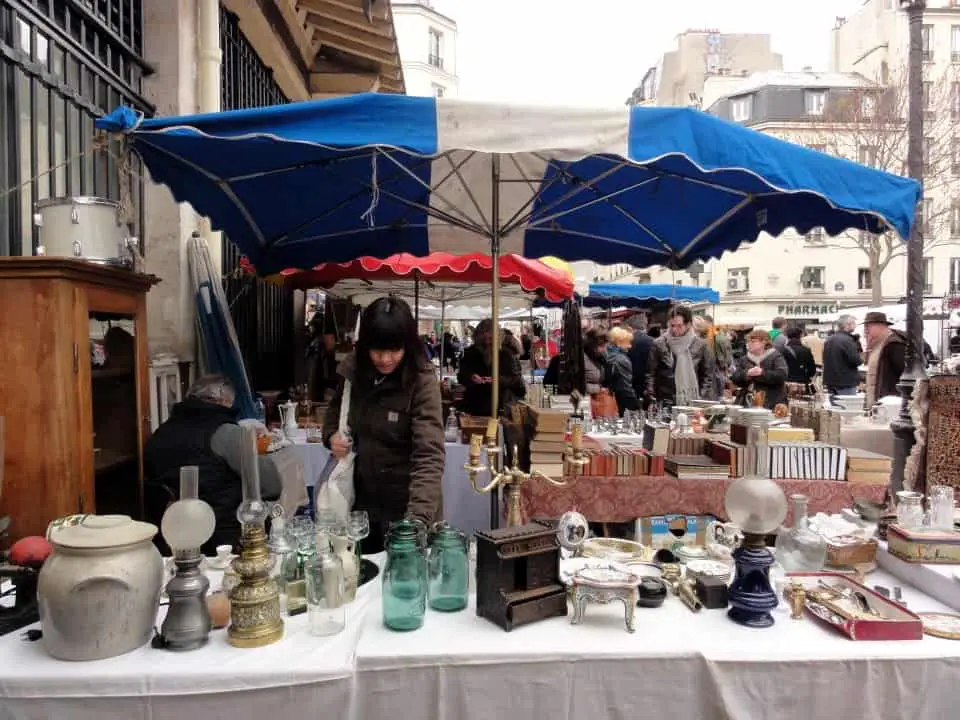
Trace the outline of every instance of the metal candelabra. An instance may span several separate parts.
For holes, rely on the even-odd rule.
[[[513,466],[506,466],[499,437],[499,427],[495,420],[491,420],[486,436],[487,442],[485,447],[490,467],[481,464],[482,444],[485,437],[478,434],[471,437],[468,463],[464,465],[474,490],[479,493],[488,494],[498,489],[507,489],[507,527],[518,527],[524,524],[521,502],[521,489],[524,483],[535,477],[543,479],[553,486],[560,487],[567,485],[566,480],[557,480],[537,471],[531,472],[523,471],[519,466],[519,454],[517,445],[513,445]],[[563,457],[565,463],[580,469],[590,461],[582,450],[583,426],[575,421],[571,435],[571,441]],[[491,481],[482,487],[478,482],[478,476],[488,470],[491,476]]]

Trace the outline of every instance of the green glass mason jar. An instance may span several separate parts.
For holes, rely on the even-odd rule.
[[[445,612],[452,612],[462,610],[467,606],[469,583],[469,563],[466,536],[458,530],[442,522],[434,528],[428,559],[428,590],[429,604],[432,609]]]
[[[418,523],[404,520],[391,525],[386,538],[386,551],[387,555],[382,574],[382,601],[384,626],[396,631],[407,631],[419,629],[423,625],[426,608],[427,590],[427,563],[422,544],[422,530]]]

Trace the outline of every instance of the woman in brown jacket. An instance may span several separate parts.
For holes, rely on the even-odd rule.
[[[415,518],[429,525],[441,518],[442,510],[442,479],[445,462],[444,430],[439,382],[426,357],[409,305],[401,299],[386,297],[377,300],[362,311],[356,351],[342,362],[338,372],[341,377],[340,391],[328,407],[324,425],[326,443],[335,457],[342,457],[352,449],[356,452],[354,469],[355,509],[368,511],[370,518],[370,536],[364,543],[364,551],[380,552],[388,525],[405,517]],[[351,398],[348,419],[352,437],[346,438],[337,430],[344,379],[351,381]]]

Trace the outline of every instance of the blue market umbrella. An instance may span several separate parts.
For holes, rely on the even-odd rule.
[[[683,267],[733,249],[765,232],[775,235],[792,226],[802,233],[821,226],[831,235],[850,229],[895,233],[908,238],[921,188],[917,182],[792,144],[692,109],[631,107],[606,110],[525,107],[392,95],[368,94],[287,105],[184,117],[146,119],[124,106],[97,122],[99,128],[124,134],[153,177],[227,233],[261,274],[369,255],[382,258],[401,251],[421,256],[433,251],[515,253],[529,257],[554,256],[569,260]]]

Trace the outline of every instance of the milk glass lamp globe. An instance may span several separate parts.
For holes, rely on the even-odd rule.
[[[269,515],[269,508],[267,503],[257,497],[256,499],[244,500],[238,508],[237,513],[237,518],[241,525],[254,525],[263,526]]]
[[[211,538],[215,529],[216,522],[214,512],[206,502],[198,499],[183,499],[172,504],[164,513],[161,523],[161,530],[164,538],[174,552],[198,549]]]
[[[755,477],[744,477],[733,482],[725,495],[725,509],[730,522],[738,526],[746,534],[765,535],[777,531],[787,514],[787,501],[784,493],[777,483],[769,478]]]

